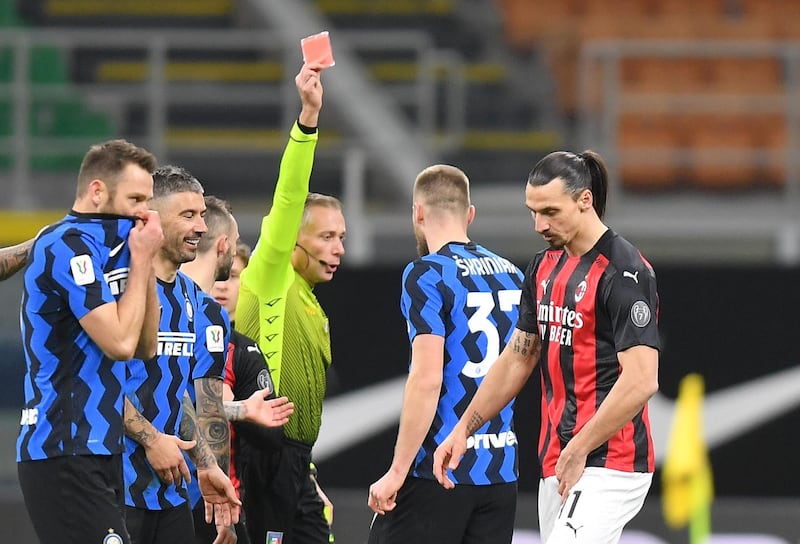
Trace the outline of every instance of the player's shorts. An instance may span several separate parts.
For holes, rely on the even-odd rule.
[[[126,513],[128,526],[132,544],[194,544],[194,529],[192,512],[188,501],[178,506],[160,510],[150,510],[127,506]]]
[[[613,544],[619,541],[623,528],[641,510],[652,480],[652,473],[632,473],[597,467],[587,467],[563,504],[558,489],[558,481],[554,475],[540,481],[538,505],[541,540],[544,544],[578,543],[595,544]]]
[[[194,544],[213,544],[217,536],[217,531],[215,523],[206,523],[205,518],[205,504],[202,498],[192,510],[195,534]],[[245,518],[245,512],[241,509],[239,521],[235,526],[235,530],[237,537],[237,544],[250,544]]]
[[[383,515],[375,514],[370,529],[368,544],[406,544],[412,542],[422,544],[462,544],[508,543],[512,542],[517,496],[517,483],[508,483],[485,485],[457,485],[451,490],[444,489],[437,481],[420,478],[408,477],[398,492],[395,509]]]
[[[247,525],[251,543],[278,542],[285,544],[328,544],[330,540],[330,530],[324,514],[324,505],[310,476],[311,446],[285,438],[280,450],[276,452],[262,452],[242,458],[243,471],[239,475],[244,490],[242,498],[244,508],[247,512]]]
[[[44,544],[62,544],[66,542],[80,542],[104,544],[131,544],[126,527],[125,517],[122,457],[118,455],[95,455],[63,456],[42,460],[18,462],[18,474],[25,504],[40,542]]]

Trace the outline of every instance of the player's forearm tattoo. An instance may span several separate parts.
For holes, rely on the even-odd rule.
[[[187,451],[190,457],[198,468],[208,468],[214,465],[216,461],[214,454],[209,447],[202,434],[197,432],[197,416],[195,410],[188,393],[185,393],[182,401],[183,407],[183,413],[179,428],[180,437],[184,440],[196,440],[196,445]]]
[[[125,432],[127,436],[143,446],[147,446],[158,437],[158,432],[155,428],[133,405],[129,399],[125,396],[124,401],[124,420],[123,418]]]
[[[537,334],[517,330],[514,332],[512,344],[513,352],[526,356],[535,356],[537,359],[541,348],[541,343]]]
[[[33,239],[17,245],[0,249],[0,281],[4,280],[10,277],[25,266],[31,248],[33,244]]]
[[[197,405],[198,434],[202,434],[216,458],[221,468],[228,474],[230,459],[230,433],[228,421],[226,417],[222,399],[222,380],[211,378],[195,379],[195,386]]]
[[[245,420],[247,413],[246,405],[241,401],[224,401],[224,410],[226,418],[230,421],[241,421]]]
[[[469,436],[473,434],[485,424],[485,419],[475,410],[470,417],[467,427],[467,435]]]

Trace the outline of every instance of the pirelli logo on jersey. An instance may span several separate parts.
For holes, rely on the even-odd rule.
[[[584,317],[581,313],[569,308],[562,307],[551,302],[549,305],[538,305],[537,318],[539,325],[541,338],[553,342],[566,346],[572,346],[573,336],[573,330],[582,328],[584,325]]]
[[[129,273],[129,267],[125,267],[112,270],[104,274],[104,278],[114,296],[118,296],[124,293],[127,284]]]
[[[196,338],[194,333],[172,332],[173,331],[164,332],[159,330],[157,338],[158,342],[157,349],[157,356],[192,356],[194,353],[194,346]]]

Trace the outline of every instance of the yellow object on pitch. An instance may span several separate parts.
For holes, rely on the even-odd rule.
[[[662,480],[663,488],[662,501],[665,520],[670,527],[677,528],[690,526],[690,538],[692,542],[704,542],[710,532],[710,511],[714,493],[712,473],[703,432],[703,414],[704,380],[699,374],[691,374],[684,377],[680,384],[678,397],[670,434],[667,453],[662,472]]]

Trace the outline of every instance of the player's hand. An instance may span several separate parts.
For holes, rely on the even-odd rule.
[[[559,490],[562,504],[565,502],[572,488],[578,481],[582,475],[585,469],[587,455],[576,452],[568,443],[559,456],[555,469],[555,474],[559,484]]]
[[[164,240],[164,236],[160,219],[159,212],[150,209],[145,216],[137,220],[135,225],[129,234],[128,242],[132,255],[140,254],[151,259],[157,254]]]
[[[239,522],[241,502],[236,496],[235,490],[229,478],[218,465],[214,464],[205,468],[198,468],[198,481],[201,493],[205,502],[205,521],[210,524],[214,520],[219,525],[226,527]]]
[[[306,126],[313,127],[317,127],[318,115],[322,106],[323,88],[320,77],[322,66],[319,62],[304,64],[295,78],[295,83],[301,100],[302,108],[300,116],[300,123]]]
[[[212,544],[234,544],[238,541],[238,537],[236,533],[235,528],[233,525],[226,527],[218,524],[216,527],[217,531],[217,536]]]
[[[243,401],[246,408],[246,421],[268,427],[279,427],[286,424],[294,411],[294,403],[290,402],[287,397],[283,397],[267,400],[270,393],[269,389],[264,389],[255,392],[247,399]]]
[[[191,478],[190,472],[184,456],[183,451],[196,447],[196,441],[185,441],[173,435],[169,435],[159,432],[156,437],[144,446],[147,460],[158,476],[160,480],[166,484],[174,484],[179,487],[183,481],[190,482]]]
[[[466,438],[457,426],[434,452],[433,469],[434,475],[439,483],[446,489],[452,489],[456,486],[449,478],[447,474],[447,470],[455,470],[458,466],[462,457],[466,451]]]
[[[372,510],[378,514],[383,515],[388,511],[393,510],[396,506],[397,493],[405,481],[405,475],[399,472],[390,469],[386,474],[370,486],[369,491],[368,505]]]

